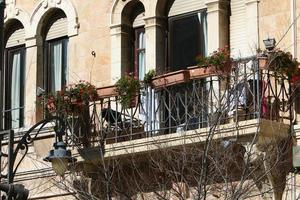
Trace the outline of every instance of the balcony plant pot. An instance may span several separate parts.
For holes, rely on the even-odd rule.
[[[214,74],[216,74],[216,70],[215,66],[205,66],[201,67],[197,66],[191,66],[193,67],[188,67],[188,70],[190,75],[190,79],[197,79],[204,78],[210,76]]]
[[[190,75],[188,70],[181,70],[173,72],[172,72],[157,76],[154,77],[152,81],[152,84],[154,88],[161,88],[171,86],[177,84],[183,83],[188,81],[190,77],[189,77]]]
[[[102,98],[112,97],[117,96],[116,86],[112,85],[113,86],[109,86],[98,88],[97,87],[97,92],[99,97]]]
[[[268,57],[264,56],[261,56],[257,57],[258,61],[259,69],[266,69],[264,70],[268,69],[268,64],[267,66],[268,61]]]
[[[232,66],[231,62],[226,62],[222,65],[222,69],[217,69],[217,67],[212,65],[206,66],[196,66],[188,67],[189,75],[190,75],[190,79],[198,79],[208,77],[214,75],[226,76],[231,72]]]

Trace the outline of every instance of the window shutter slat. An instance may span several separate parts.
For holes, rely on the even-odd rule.
[[[169,12],[169,17],[178,15],[195,11],[206,8],[205,7],[205,1],[203,0],[175,0]]]
[[[246,7],[245,0],[232,0],[231,2],[231,6],[230,27],[230,40],[231,52],[232,56],[236,58],[239,57],[245,57],[248,51],[248,47],[246,42],[244,41],[247,41],[247,33],[246,29],[247,27],[246,16],[245,18],[246,12]]]
[[[24,28],[23,28],[16,30],[8,39],[6,46],[6,48],[10,48],[11,47],[25,44],[25,32]]]
[[[68,34],[68,29],[67,18],[61,18],[57,20],[51,25],[51,26],[48,31],[46,38],[47,41],[50,40],[61,37],[69,35]]]

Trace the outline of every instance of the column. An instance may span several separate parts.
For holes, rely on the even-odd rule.
[[[207,7],[207,13],[208,35],[208,55],[219,48],[225,47],[228,43],[228,24],[229,18],[228,13],[229,1],[221,0],[208,0],[204,3]]]
[[[163,69],[164,69],[165,65],[165,58],[166,58],[165,54],[166,30],[165,32],[166,23],[166,19],[162,17],[149,17],[144,19],[145,21],[146,46],[146,72],[147,72],[152,69],[158,70]]]
[[[43,69],[43,50],[41,46],[41,48],[39,52],[36,44],[41,42],[42,41],[35,37],[31,37],[33,38],[26,38],[26,50],[25,67],[26,65],[25,74],[25,88],[24,117],[25,117],[24,122],[24,127],[28,127],[36,123],[37,119],[36,118],[37,111],[36,96],[36,90],[38,83],[38,78],[42,80],[43,80],[43,74],[38,74],[38,66]]]

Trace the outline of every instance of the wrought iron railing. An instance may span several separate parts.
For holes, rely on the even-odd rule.
[[[82,114],[70,117],[68,121],[72,140],[77,145],[90,146],[99,144],[96,142],[114,143],[165,134],[178,133],[221,124],[231,123],[258,118],[263,118],[285,123],[290,123],[292,112],[292,89],[287,78],[274,72],[266,70],[260,69],[256,59],[234,61],[231,73],[226,76],[221,76],[219,73],[196,79],[190,79],[185,82],[164,87],[156,88],[149,86],[140,90],[140,92],[132,102],[135,104],[129,108],[125,108],[120,105],[118,95],[106,95],[95,102],[91,102],[89,107]]]

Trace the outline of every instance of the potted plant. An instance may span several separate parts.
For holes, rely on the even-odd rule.
[[[214,74],[222,76],[227,75],[231,70],[231,62],[230,53],[227,46],[224,48],[218,49],[218,51],[214,51],[209,57],[205,57],[201,55],[200,55],[196,57],[197,65],[197,66],[190,67],[188,68],[190,75],[191,79],[202,78]]]
[[[93,101],[97,100],[98,96],[97,91],[95,86],[90,83],[82,80],[78,82],[80,83],[75,84],[71,84],[66,87],[60,91],[58,91],[54,93],[46,94],[40,97],[39,100],[41,104],[42,102],[45,106],[48,113],[65,113],[80,114],[85,106],[91,101]]]
[[[268,70],[271,70],[276,72],[280,74],[279,75],[283,77],[288,77],[286,78],[290,79],[295,75],[298,73],[298,66],[299,64],[295,58],[294,60],[291,54],[292,53],[282,51],[278,49],[273,51],[268,55],[268,60],[267,64]]]
[[[139,80],[135,79],[133,76],[129,75],[125,75],[118,80],[116,84],[116,90],[119,95],[119,99],[122,106],[126,108],[133,107],[133,104],[135,104],[135,98],[137,95],[141,86]]]
[[[150,70],[144,75],[143,83],[145,87],[146,86],[152,85],[152,81],[156,74],[156,73],[154,69]]]

